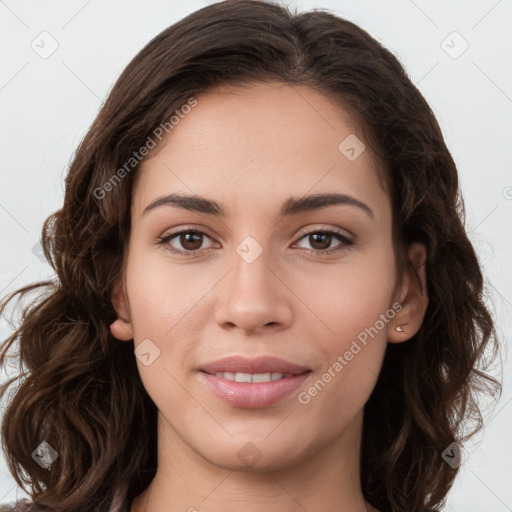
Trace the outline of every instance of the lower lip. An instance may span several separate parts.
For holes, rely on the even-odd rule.
[[[236,382],[204,372],[200,373],[206,384],[215,395],[224,402],[236,407],[251,409],[265,408],[274,405],[299,388],[308,377],[311,372],[307,372],[290,377],[268,382],[258,383]]]

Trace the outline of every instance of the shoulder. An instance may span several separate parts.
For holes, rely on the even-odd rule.
[[[8,503],[0,504],[0,512],[27,512],[32,502],[26,499],[22,499],[13,503]]]

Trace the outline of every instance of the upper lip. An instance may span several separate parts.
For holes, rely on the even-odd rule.
[[[219,359],[205,365],[200,368],[204,372],[212,374],[225,372],[240,373],[272,373],[295,374],[300,374],[311,369],[279,358],[269,356],[262,356],[255,358],[249,358],[238,356],[231,356]]]

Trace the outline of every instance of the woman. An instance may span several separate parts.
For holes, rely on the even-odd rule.
[[[49,292],[27,311],[19,328],[6,342],[4,352],[18,339],[21,358],[29,372],[6,410],[1,437],[11,472],[21,487],[24,470],[32,487],[33,510],[157,512],[171,510],[317,511],[422,511],[441,508],[460,466],[460,444],[482,425],[475,392],[486,386],[496,396],[501,385],[481,370],[483,351],[498,348],[493,321],[482,299],[483,279],[477,256],[464,229],[457,170],[432,111],[392,53],[351,22],[319,10],[296,15],[271,2],[227,0],[198,10],[156,36],[124,70],[78,149],[68,174],[63,207],[45,222],[42,239],[44,252],[56,271],[58,279],[22,288],[20,295],[44,285]]]

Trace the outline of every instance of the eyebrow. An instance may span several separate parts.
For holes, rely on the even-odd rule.
[[[375,218],[374,214],[370,207],[361,201],[350,195],[337,193],[320,193],[306,196],[296,199],[291,197],[282,204],[280,214],[282,217],[289,216],[308,211],[313,211],[333,205],[345,205],[357,207],[364,211],[373,219]],[[227,211],[216,201],[195,195],[186,195],[179,193],[172,193],[167,195],[158,197],[147,206],[142,213],[143,215],[156,208],[162,206],[173,206],[200,213],[218,216],[227,217]]]

